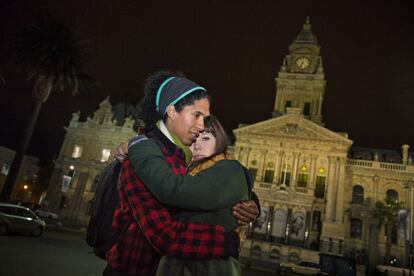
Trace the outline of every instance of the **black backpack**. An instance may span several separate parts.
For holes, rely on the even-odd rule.
[[[119,176],[123,164],[115,160],[107,166],[104,169],[98,181],[96,190],[91,208],[91,216],[88,224],[86,240],[89,246],[93,247],[95,255],[105,260],[105,254],[113,245],[117,240],[120,234],[112,232],[112,221],[115,209],[118,203],[118,190]]]

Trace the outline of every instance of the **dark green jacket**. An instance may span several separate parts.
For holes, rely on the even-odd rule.
[[[170,166],[166,162],[157,144],[152,140],[149,139],[133,145],[129,148],[128,157],[135,172],[141,179],[157,199],[164,204],[188,210],[181,212],[177,215],[180,220],[204,222],[211,224],[218,224],[224,227],[226,231],[233,230],[237,225],[237,221],[232,215],[231,208],[235,203],[249,199],[252,186],[252,181],[249,173],[238,161],[232,160],[223,160],[194,176],[189,176],[175,175],[171,170]]]

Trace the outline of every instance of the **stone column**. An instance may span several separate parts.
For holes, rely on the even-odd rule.
[[[337,189],[336,206],[336,210],[335,221],[341,223],[343,223],[344,213],[344,208],[343,210],[344,202],[344,193],[345,177],[346,162],[345,157],[341,157],[339,161],[339,174],[337,180]]]
[[[315,154],[311,154],[310,157],[310,163],[309,174],[308,189],[310,188],[315,189],[315,179],[317,174],[316,172],[317,168],[316,167],[316,163],[317,155]]]
[[[309,238],[311,230],[311,213],[310,211],[306,211],[306,221],[305,230],[304,243],[304,247],[309,248]]]
[[[251,150],[250,146],[249,148],[243,147],[243,159],[240,161],[247,167],[249,167],[248,161],[249,159],[249,155]]]
[[[257,175],[256,179],[258,179],[261,183],[263,180],[264,170],[265,168],[264,163],[267,151],[268,150],[259,150],[260,154],[258,160]]]
[[[405,144],[401,146],[402,156],[402,161],[405,166],[408,162],[409,150],[409,145]]]
[[[292,213],[292,208],[288,208],[288,212],[286,221],[285,236],[285,244],[288,244],[289,240],[290,232],[291,221]]]
[[[302,155],[299,153],[294,153],[293,156],[294,160],[293,161],[292,176],[291,178],[292,180],[291,185],[292,183],[291,187],[296,187],[297,182],[296,184],[297,174],[298,169],[299,157]]]
[[[270,237],[272,230],[273,226],[274,214],[274,206],[269,206],[269,210],[268,217],[269,215],[267,222],[267,226],[266,241],[270,241]]]
[[[332,222],[334,218],[335,194],[336,187],[335,186],[336,178],[335,174],[336,162],[337,157],[330,156],[329,159],[329,168],[327,174],[328,175],[327,179],[327,183],[326,206],[326,215],[325,219],[330,222]]]
[[[279,156],[278,163],[276,171],[276,175],[278,179],[278,185],[280,185],[281,184],[283,179],[281,179],[282,173],[284,167],[284,163],[283,158],[284,160],[285,153],[284,151],[280,151]]]

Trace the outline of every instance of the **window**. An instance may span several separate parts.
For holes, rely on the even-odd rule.
[[[311,104],[309,102],[305,102],[303,111],[303,115],[308,116],[310,115]]]
[[[5,214],[12,215],[16,215],[17,210],[16,209],[16,208],[5,206],[0,206],[0,212]]]
[[[270,255],[270,259],[272,259],[279,260],[280,258],[280,254],[279,250],[275,249],[272,249],[269,255]]]
[[[363,204],[364,200],[364,191],[363,187],[359,185],[355,185],[353,188],[352,195],[352,203],[361,204]]]
[[[319,211],[315,211],[313,212],[312,227],[312,231],[321,231],[321,212]]]
[[[253,181],[254,180],[256,179],[257,172],[257,168],[249,168],[249,172],[251,173]]]
[[[271,183],[273,182],[274,172],[273,170],[265,170],[264,182]]]
[[[286,113],[288,107],[289,109],[292,105],[292,102],[290,101],[286,101],[285,106],[285,111]]]
[[[110,149],[103,149],[102,152],[101,160],[99,161],[103,162],[107,162],[109,158],[111,152]]]
[[[358,219],[351,219],[351,226],[350,233],[350,237],[356,239],[362,239],[362,221]]]
[[[389,189],[388,191],[387,189],[386,196],[386,200],[389,201],[398,202],[398,192],[393,189]]]
[[[79,158],[81,157],[83,148],[81,146],[77,145],[75,145],[74,148],[72,155],[72,158]]]
[[[280,184],[285,184],[287,186],[291,185],[290,184],[290,178],[291,174],[292,173],[288,172],[283,171],[281,177],[280,182],[282,183]]]
[[[17,212],[17,216],[19,216],[32,219],[36,219],[36,217],[32,212],[22,209],[18,209],[16,210]]]
[[[308,179],[308,174],[306,174],[300,173],[298,179],[298,187],[307,187]]]
[[[315,196],[315,197],[320,198],[324,198],[325,191],[325,187],[326,177],[324,176],[317,176],[316,179]]]

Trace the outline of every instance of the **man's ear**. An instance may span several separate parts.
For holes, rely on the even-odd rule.
[[[174,120],[176,116],[177,112],[174,106],[175,105],[170,105],[167,107],[167,111],[166,113],[168,118],[171,118],[169,119]]]

